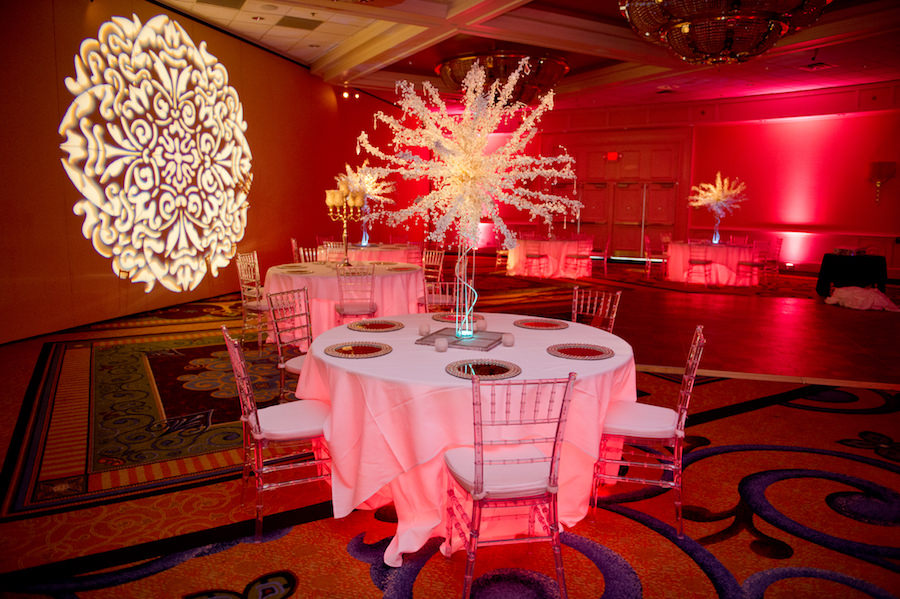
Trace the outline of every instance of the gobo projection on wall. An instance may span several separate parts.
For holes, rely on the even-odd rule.
[[[251,153],[245,136],[246,126],[236,89],[228,85],[228,73],[201,41],[198,48],[179,24],[160,14],[143,25],[135,14],[132,18],[114,17],[100,27],[97,39],[84,39],[75,58],[75,76],[64,81],[74,98],[59,126],[64,169],[83,197],[73,205],[75,214],[84,217],[82,232],[99,254],[112,260],[112,270],[121,278],[144,283],[147,293],[158,283],[174,292],[194,290],[209,272],[213,276],[232,259],[245,230],[251,180]]]

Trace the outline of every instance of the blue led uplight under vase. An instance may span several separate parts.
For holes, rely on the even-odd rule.
[[[456,287],[455,308],[456,338],[470,337],[474,336],[474,306],[477,299],[477,293],[473,287],[474,271],[474,256],[472,262],[472,271],[470,277],[469,270],[469,257],[474,254],[473,248],[460,245],[455,269]]]

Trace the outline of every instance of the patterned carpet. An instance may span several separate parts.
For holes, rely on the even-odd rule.
[[[564,557],[570,597],[767,597],[893,597],[900,585],[900,552],[896,532],[900,522],[900,441],[900,395],[894,392],[703,377],[697,384],[688,425],[689,447],[685,468],[686,538],[677,539],[670,496],[657,490],[611,488],[603,507],[565,533]],[[4,537],[18,539],[14,549],[6,544],[0,586],[13,596],[100,597],[447,597],[459,594],[464,566],[462,551],[447,560],[437,553],[439,539],[433,539],[399,568],[386,568],[378,557],[392,534],[392,523],[379,512],[358,511],[338,521],[330,517],[327,486],[277,495],[266,520],[266,543],[251,543],[251,509],[242,506],[239,480],[228,480],[38,517],[8,520],[0,525]],[[556,597],[551,553],[543,544],[485,549],[478,554],[476,598]],[[637,376],[642,401],[670,406],[678,390],[678,377],[641,372]]]
[[[204,331],[195,333],[162,334],[51,343],[46,345],[16,427],[15,440],[22,449],[17,462],[8,459],[0,478],[9,492],[0,517],[6,518],[79,508],[233,477],[240,471],[241,455],[240,412],[231,367],[220,331]],[[277,401],[278,377],[272,345],[260,353],[248,346],[248,359],[258,401],[262,407]]]

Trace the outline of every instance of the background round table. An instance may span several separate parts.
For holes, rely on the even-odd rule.
[[[335,307],[340,298],[336,265],[322,262],[277,265],[268,269],[264,283],[265,290],[270,293],[306,287],[309,295],[313,338],[340,323]],[[384,261],[374,263],[374,300],[378,307],[376,317],[386,314],[410,313],[418,311],[418,298],[424,294],[421,266],[400,262]],[[352,264],[366,264],[356,262]]]

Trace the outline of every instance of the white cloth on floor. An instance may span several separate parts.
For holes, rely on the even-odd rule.
[[[877,310],[900,311],[900,307],[893,303],[886,295],[876,288],[865,288],[851,286],[835,288],[830,296],[823,301],[829,304],[836,304],[845,307],[861,310]]]

